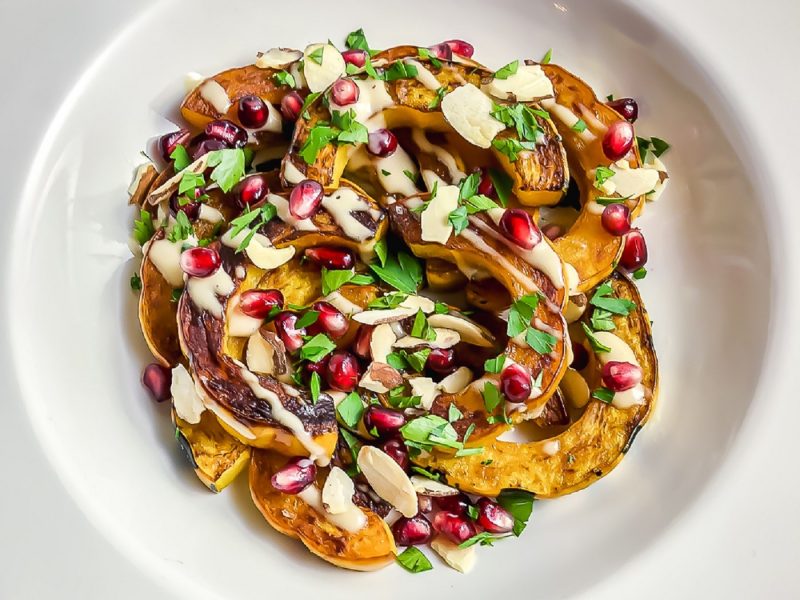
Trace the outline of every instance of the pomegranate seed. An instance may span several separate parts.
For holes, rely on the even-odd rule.
[[[333,103],[339,106],[347,106],[355,103],[359,100],[360,91],[359,87],[352,79],[346,78],[340,78],[332,85],[331,92],[331,96]]]
[[[202,156],[210,152],[229,148],[228,144],[221,140],[212,138],[202,137],[195,147],[192,153],[192,159],[196,160]]]
[[[491,178],[489,175],[488,169],[482,167],[480,170],[481,177],[480,182],[477,189],[478,193],[492,198],[496,197],[494,186]]]
[[[645,265],[648,259],[648,253],[645,238],[639,229],[633,229],[627,233],[624,244],[624,248],[620,260],[620,265],[629,271],[634,271]]]
[[[489,532],[498,534],[511,532],[514,525],[514,519],[510,513],[497,503],[487,498],[483,497],[477,501],[478,512],[478,524],[485,530]]]
[[[429,47],[429,51],[437,58],[444,60],[452,60],[453,50],[449,44],[445,43],[441,43],[436,45]]]
[[[445,349],[439,348],[431,350],[426,362],[426,366],[436,373],[443,375],[447,375],[453,372],[456,368],[455,361],[455,351],[451,348]]]
[[[355,263],[355,258],[353,253],[349,250],[339,248],[327,247],[313,247],[305,250],[305,256],[318,264],[328,269],[337,270],[344,270],[351,269]]]
[[[632,388],[641,382],[642,376],[642,372],[640,367],[632,363],[619,361],[609,361],[603,367],[601,376],[604,386],[615,392],[621,392]]]
[[[583,370],[588,365],[589,359],[589,354],[585,347],[580,342],[572,341],[573,360],[570,367],[578,371]]]
[[[462,40],[455,39],[443,42],[448,45],[451,49],[453,53],[467,58],[471,58],[474,53],[474,47],[467,42]]]
[[[630,211],[626,204],[620,203],[613,203],[605,207],[601,216],[601,222],[606,231],[615,236],[621,236],[626,234],[630,229]]]
[[[374,428],[381,437],[394,433],[402,427],[406,422],[406,418],[401,412],[375,404],[372,404],[365,410],[363,418],[365,426],[369,432]]]
[[[359,68],[364,67],[366,63],[367,55],[366,51],[359,49],[353,49],[342,52],[342,57],[347,64],[351,64]]]
[[[530,397],[532,386],[531,377],[527,370],[520,365],[512,364],[504,369],[501,374],[501,388],[503,393],[510,402],[518,403],[526,401]]]
[[[204,247],[196,247],[185,250],[180,257],[180,265],[182,270],[190,276],[201,278],[208,277],[218,270],[221,264],[221,260],[217,251],[212,248]]]
[[[408,450],[402,439],[396,438],[390,438],[381,444],[381,449],[397,463],[402,469],[406,470],[409,465],[409,459]]]
[[[304,103],[303,99],[297,92],[293,91],[283,97],[281,101],[281,113],[284,118],[289,121],[296,121],[299,117]]]
[[[277,332],[284,344],[288,352],[298,351],[303,344],[303,337],[307,333],[305,328],[296,328],[295,325],[299,317],[296,313],[288,312],[281,312],[275,317],[274,324]]]
[[[162,156],[165,161],[171,161],[170,156],[179,143],[185,146],[191,135],[189,131],[185,129],[182,129],[160,136],[158,144]]]
[[[250,290],[246,291],[241,294],[239,306],[242,312],[251,317],[259,319],[266,319],[274,308],[281,308],[284,303],[284,296],[279,290],[271,289],[269,290]]]
[[[313,461],[305,457],[296,457],[289,460],[286,465],[274,473],[271,478],[271,483],[274,489],[285,494],[298,494],[308,487],[315,481],[317,468]]]
[[[384,158],[390,156],[397,150],[398,142],[396,135],[388,129],[382,128],[369,133],[367,148],[371,154]]]
[[[265,102],[259,96],[253,95],[248,95],[240,98],[238,105],[238,117],[243,126],[252,129],[257,129],[263,126],[267,121],[269,114],[268,108]]]
[[[541,234],[533,222],[530,216],[525,210],[515,208],[505,210],[500,221],[500,227],[505,236],[524,249],[531,249],[540,242],[542,238]]]
[[[432,530],[431,523],[423,516],[419,514],[411,518],[401,517],[392,525],[392,532],[397,544],[401,546],[411,546],[423,544],[428,542],[432,535]]]
[[[305,363],[305,367],[306,374],[310,377],[312,373],[317,373],[320,377],[324,377],[325,375],[330,357],[330,355],[326,355],[326,356],[319,360],[315,362],[309,362]]]
[[[260,174],[256,174],[247,177],[240,181],[234,188],[233,193],[236,202],[239,207],[243,209],[247,206],[254,208],[260,205],[265,199],[269,191],[268,185],[266,177]]]
[[[168,400],[171,396],[170,390],[172,377],[171,370],[157,363],[151,363],[144,368],[141,381],[150,393],[153,399],[158,402],[162,402]]]
[[[370,345],[374,326],[360,325],[353,348],[355,354],[364,359],[371,359],[371,349]]]
[[[209,138],[221,140],[231,147],[241,147],[245,145],[248,137],[246,131],[230,121],[226,120],[215,120],[208,123],[205,128],[205,133]]]
[[[346,316],[329,302],[319,301],[311,305],[311,309],[319,313],[317,320],[311,325],[308,328],[309,333],[313,335],[319,333],[326,333],[333,339],[338,339],[347,333],[349,326],[348,320]]]
[[[289,197],[289,209],[291,214],[298,219],[305,219],[311,217],[318,209],[323,198],[323,189],[320,183],[309,179],[302,181],[293,188]]]
[[[629,122],[632,123],[636,121],[638,117],[638,103],[632,98],[618,98],[620,99],[613,100],[606,103],[608,106],[616,111]]]
[[[182,205],[178,195],[176,194],[170,198],[170,209],[172,213],[176,215],[180,211],[184,212],[189,221],[196,221],[199,216],[201,202],[189,202]],[[205,191],[201,188],[195,188],[194,192],[196,197],[200,196]]]
[[[351,353],[347,351],[340,350],[332,353],[328,365],[326,373],[326,379],[329,385],[333,388],[340,391],[349,392],[353,390],[356,386],[360,377],[360,369],[357,358]]]
[[[552,241],[562,236],[564,232],[561,226],[554,224],[548,224],[541,230],[544,236]]]
[[[625,120],[621,120],[613,123],[609,126],[602,141],[603,152],[607,158],[613,161],[622,159],[630,150],[633,144],[635,136],[633,126]]]
[[[440,533],[444,535],[454,543],[459,544],[476,535],[477,531],[475,526],[471,521],[464,517],[447,511],[441,511],[435,515],[433,522],[433,527]]]
[[[472,504],[468,497],[462,493],[459,494],[437,497],[436,501],[441,510],[457,515],[464,516],[467,514],[467,508],[472,505]]]

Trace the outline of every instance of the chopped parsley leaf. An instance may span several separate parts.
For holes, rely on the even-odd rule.
[[[501,404],[501,396],[499,390],[495,384],[489,381],[487,381],[484,386],[482,394],[487,411],[491,413]]]
[[[317,311],[310,310],[305,313],[295,322],[294,327],[297,329],[303,328],[311,325],[315,323],[318,319],[320,313]]]
[[[605,166],[599,165],[595,170],[595,180],[594,185],[599,188],[603,183],[615,175],[615,171]]]
[[[513,185],[513,180],[508,174],[501,170],[494,168],[489,168],[489,175],[498,198],[502,206],[506,207],[511,196],[511,192]]]
[[[599,387],[592,392],[591,397],[599,400],[609,405],[613,400],[614,392],[604,387]]]
[[[503,489],[497,497],[497,502],[511,514],[515,521],[513,530],[514,536],[519,536],[526,526],[532,512],[534,499],[534,495],[528,491],[513,489]]]
[[[491,359],[487,359],[484,364],[484,368],[485,372],[490,373],[499,373],[502,371],[506,358],[505,354],[501,354],[496,357]]]
[[[392,81],[402,79],[409,79],[414,78],[419,74],[416,66],[401,61],[393,62],[390,67],[384,71],[383,78],[387,81]]]
[[[151,213],[143,209],[140,212],[140,218],[134,221],[133,236],[141,247],[155,234],[155,228],[152,219]]]
[[[184,169],[192,163],[191,159],[185,147],[181,144],[177,144],[170,157],[174,162],[173,167],[176,173]]]
[[[370,264],[370,269],[383,281],[399,291],[409,294],[415,294],[422,282],[422,265],[420,261],[406,252],[402,251],[396,255],[388,256],[384,265]]]
[[[213,151],[208,154],[208,165],[214,168],[211,174],[211,180],[217,183],[225,193],[229,192],[244,176],[245,172],[245,152],[240,148],[234,149],[225,149]]]
[[[597,338],[594,333],[585,323],[581,323],[581,325],[587,338],[589,341],[591,346],[595,353],[606,353],[611,351],[611,348],[603,344]]]
[[[348,427],[355,428],[361,419],[364,411],[364,407],[360,395],[356,392],[351,392],[340,402],[336,406],[337,413]]]
[[[315,405],[318,400],[320,394],[321,386],[321,380],[320,376],[317,372],[313,372],[310,379],[310,390],[312,401]]]
[[[636,304],[630,300],[617,298],[614,295],[612,286],[609,282],[605,282],[598,287],[590,300],[590,304],[601,309],[603,309],[617,315],[626,316],[636,307]]]
[[[540,354],[548,354],[552,352],[557,341],[555,337],[549,333],[531,327],[527,329],[526,336],[526,341],[533,350]]]
[[[647,270],[645,267],[641,267],[632,273],[632,277],[636,280],[640,280],[645,278],[647,274]]]
[[[187,214],[183,211],[178,211],[175,218],[175,222],[170,232],[167,237],[172,243],[187,239],[193,232],[192,226],[188,219]]]
[[[506,80],[512,75],[516,74],[518,70],[519,64],[519,60],[514,60],[496,71],[494,75],[494,79]]]
[[[406,570],[413,573],[418,573],[430,570],[433,568],[431,563],[424,553],[415,546],[408,546],[405,550],[396,557],[397,562]]]
[[[300,358],[312,362],[317,362],[326,356],[334,350],[336,346],[326,334],[321,333],[314,336],[304,343],[300,351]]]
[[[136,291],[140,291],[142,288],[142,281],[138,274],[133,274],[130,279],[130,286],[132,290]]]
[[[581,133],[587,129],[587,124],[582,119],[578,119],[571,127],[572,130],[578,133]]]
[[[296,83],[295,79],[292,74],[284,70],[276,72],[273,76],[274,81],[275,80],[278,85],[284,85],[293,88],[295,87]]]
[[[309,55],[308,53],[308,58],[317,64],[322,65],[325,46],[321,44],[321,46],[313,51]]]
[[[540,64],[549,64],[551,60],[552,56],[552,48],[549,48],[541,59]]]

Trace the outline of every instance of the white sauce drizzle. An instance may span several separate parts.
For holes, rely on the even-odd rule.
[[[441,87],[441,84],[437,78],[427,67],[417,60],[411,59],[405,59],[403,63],[415,67],[417,71],[416,79],[424,86],[429,89],[435,91]]]
[[[298,219],[293,216],[289,209],[289,204],[288,200],[275,194],[268,194],[267,201],[276,208],[277,216],[284,222],[298,230],[303,231],[315,231],[319,229],[317,227],[310,218],[304,219]]]
[[[516,267],[483,240],[479,235],[467,228],[462,231],[461,236],[483,252],[488,255],[504,268],[525,288],[528,293],[532,293],[540,291],[535,282],[516,268]]]
[[[373,79],[357,80],[355,82],[359,89],[359,98],[356,103],[345,106],[341,106],[331,102],[330,108],[341,112],[354,111],[356,120],[368,127],[370,131],[386,126],[382,119],[370,119],[376,114],[393,105],[394,101],[388,92],[385,82]]]
[[[580,120],[578,116],[573,113],[570,109],[558,103],[552,99],[548,99],[541,102],[542,106],[565,125],[571,128]],[[596,139],[596,136],[587,128],[577,134],[586,144],[590,143]]]
[[[322,205],[331,215],[333,219],[348,237],[357,241],[362,241],[374,235],[372,231],[352,216],[351,212],[369,212],[371,217],[376,220],[379,216],[379,212],[376,216],[376,211],[372,210],[368,202],[362,198],[352,189],[344,187],[337,189],[332,195],[323,197]]]
[[[221,115],[225,115],[230,107],[231,103],[230,99],[225,89],[219,83],[212,79],[209,79],[199,87],[200,96],[213,107],[215,111]]]
[[[234,291],[235,287],[233,281],[224,268],[220,267],[215,273],[207,277],[202,278],[196,277],[189,277],[187,281],[186,288],[193,303],[201,310],[206,310],[218,318],[222,318],[222,305],[219,300],[218,296],[226,297]]]
[[[206,204],[201,204],[199,212],[199,219],[214,224],[225,221],[223,214],[217,209]]]
[[[451,183],[456,184],[466,177],[466,174],[460,170],[454,157],[450,152],[430,142],[427,138],[425,131],[419,128],[412,128],[412,141],[418,146],[421,151],[435,155],[440,162],[448,169],[451,179]]]
[[[182,252],[182,242],[174,243],[165,238],[153,241],[149,244],[146,255],[168,283],[174,288],[178,288],[183,287],[183,272],[180,266],[180,256]]]
[[[363,511],[354,504],[350,504],[344,512],[336,514],[332,514],[324,510],[322,499],[322,494],[314,483],[296,495],[319,514],[332,524],[349,532],[354,533],[364,528],[367,524],[367,518]]]
[[[420,192],[414,181],[405,174],[409,171],[415,178],[418,172],[416,164],[405,150],[399,144],[396,151],[388,157],[383,158],[377,157],[371,158],[382,186],[388,194],[398,194],[406,197],[415,195]]]

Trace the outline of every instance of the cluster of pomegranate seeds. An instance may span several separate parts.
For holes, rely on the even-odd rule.
[[[185,250],[180,257],[180,266],[183,271],[190,276],[195,277],[202,278],[210,276],[218,270],[221,264],[221,260],[218,252],[212,248],[204,247],[196,247]]]
[[[604,386],[614,392],[619,392],[631,389],[642,381],[642,372],[640,367],[632,363],[619,361],[609,361],[603,367],[601,377]]]
[[[361,68],[365,66],[367,58],[367,54],[365,50],[357,49],[350,49],[342,52],[342,57],[346,64],[351,64],[358,68]]]
[[[396,135],[388,129],[382,128],[369,133],[367,147],[370,153],[379,157],[384,158],[390,156],[397,150],[398,142]]]
[[[534,223],[529,213],[522,209],[514,208],[508,209],[504,212],[499,224],[501,230],[506,237],[524,249],[531,249],[541,241],[542,235]]]
[[[602,143],[603,152],[607,158],[613,161],[619,160],[625,157],[631,149],[635,138],[634,129],[632,125],[627,121],[616,121],[609,126],[603,138]]]
[[[324,192],[322,185],[318,182],[310,179],[306,179],[297,184],[292,190],[289,197],[289,211],[295,218],[302,219],[308,218],[315,214],[319,207],[323,198]]]
[[[233,196],[237,205],[243,209],[247,206],[254,208],[259,206],[264,202],[269,191],[267,180],[265,176],[260,174],[255,174],[244,178],[234,187]]]
[[[485,530],[491,533],[498,534],[508,533],[513,530],[514,523],[514,519],[510,513],[497,503],[488,498],[482,497],[477,501],[478,515],[478,524]]]
[[[466,516],[468,507],[472,506],[470,499],[463,493],[459,493],[454,495],[444,496],[437,498],[437,503],[442,510],[461,516]]]
[[[525,368],[520,365],[512,364],[507,367],[502,371],[500,379],[501,389],[508,401],[515,403],[524,402],[530,397],[532,386],[531,376]]]
[[[476,192],[491,198],[496,198],[496,194],[494,186],[488,170],[483,166],[480,170],[481,178]]]
[[[257,129],[265,125],[269,116],[269,111],[267,105],[259,96],[253,95],[247,95],[239,99],[238,106],[238,116],[239,120],[244,127],[252,129]]]
[[[601,223],[604,229],[613,236],[622,236],[629,232],[631,226],[630,215],[630,211],[627,205],[623,203],[612,203],[605,207],[601,216]]]
[[[202,133],[192,152],[192,159],[196,160],[207,153],[215,151],[229,148],[228,144],[222,140],[214,138],[207,137]]]
[[[360,367],[357,358],[350,352],[343,350],[337,350],[331,354],[326,371],[326,381],[333,389],[345,392],[349,392],[354,390],[360,378]]]
[[[288,494],[298,494],[308,487],[315,481],[317,469],[313,461],[305,457],[294,457],[287,462],[287,464],[273,474],[271,478],[271,483],[274,489],[280,492]]]
[[[303,98],[298,93],[293,91],[283,97],[281,101],[281,108],[280,108],[282,116],[288,121],[294,122],[299,118],[304,102]]]
[[[405,416],[399,411],[379,405],[371,404],[365,411],[363,417],[364,424],[368,431],[375,429],[380,437],[384,437],[396,433],[406,422]]]
[[[215,120],[208,123],[205,128],[204,133],[208,138],[220,140],[230,147],[243,147],[247,142],[248,136],[246,131],[234,123],[228,120]]]
[[[371,350],[370,345],[374,326],[364,325],[360,325],[356,337],[353,348],[355,354],[364,359],[369,359]]]
[[[445,349],[441,348],[436,348],[431,350],[427,358],[426,365],[429,369],[438,374],[443,375],[447,375],[456,370],[455,353],[452,348]]]
[[[170,203],[169,203],[171,212],[176,215],[180,211],[184,212],[189,221],[196,221],[199,216],[201,204],[199,201],[187,202],[185,204],[181,204],[181,200],[177,193],[170,198]],[[204,192],[203,188],[199,187],[194,189],[194,195],[197,200]]]
[[[275,328],[280,338],[284,344],[288,352],[294,352],[300,349],[304,342],[303,337],[307,333],[305,328],[297,328],[296,325],[299,317],[296,313],[288,312],[281,312],[275,318],[274,322]]]
[[[461,544],[478,533],[474,523],[465,516],[442,510],[435,515],[433,521],[433,526],[435,530],[449,539],[454,543]]]
[[[324,333],[334,340],[339,339],[347,333],[349,326],[348,320],[346,316],[329,302],[323,301],[318,301],[311,306],[311,310],[315,311],[319,313],[316,321],[308,327],[309,334],[314,335],[320,333]]]
[[[633,229],[626,234],[623,251],[620,260],[620,265],[628,271],[634,271],[642,267],[646,264],[648,257],[648,253],[645,238],[639,229]]]
[[[353,252],[347,249],[322,246],[309,248],[305,250],[305,257],[330,270],[345,270],[353,268],[355,262],[355,258]]]
[[[162,402],[168,400],[171,396],[170,390],[172,377],[171,370],[158,363],[151,363],[145,367],[142,376],[142,383],[149,392],[154,400],[158,402]]]
[[[471,58],[474,53],[474,48],[472,45],[465,41],[457,39],[447,40],[449,41],[443,42],[448,46],[449,46],[453,54],[456,54],[466,58]]]
[[[170,156],[179,144],[181,144],[185,146],[191,135],[189,131],[185,129],[181,129],[164,135],[159,138],[158,146],[162,157],[166,162],[171,160]]]
[[[382,451],[395,461],[402,469],[406,470],[409,465],[409,457],[407,447],[402,439],[396,437],[392,437],[384,441],[381,445]]]
[[[242,312],[248,316],[259,319],[266,319],[274,308],[282,308],[284,304],[284,296],[279,290],[273,289],[269,290],[248,290],[241,294],[239,306]]]
[[[570,366],[571,368],[579,371],[584,369],[588,365],[589,359],[589,354],[585,347],[580,342],[573,341],[572,344],[573,359]]]
[[[397,544],[401,546],[412,546],[426,543],[432,538],[432,529],[430,521],[422,515],[419,514],[411,518],[403,517],[399,518],[392,526],[392,532]]]
[[[618,112],[621,116],[631,123],[635,122],[638,117],[638,104],[634,98],[621,98],[609,101],[606,104],[611,108]]]
[[[340,78],[332,85],[331,92],[331,98],[334,104],[341,106],[346,106],[354,104],[358,101],[360,94],[360,90],[357,84],[351,78]]]

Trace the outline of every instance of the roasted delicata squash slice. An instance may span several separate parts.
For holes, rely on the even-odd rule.
[[[608,403],[592,397],[581,417],[559,436],[540,441],[521,444],[494,440],[480,455],[455,458],[435,453],[418,461],[425,466],[443,472],[448,482],[469,493],[494,496],[505,488],[525,489],[543,498],[557,497],[580,490],[607,474],[620,462],[652,410],[658,390],[658,368],[652,342],[649,318],[634,283],[623,275],[613,274],[609,281],[616,297],[634,302],[636,306],[627,317],[614,316],[614,332],[598,332],[594,335],[612,351],[599,353],[588,378],[591,388],[600,387],[598,363],[611,360],[625,361],[634,358],[643,373],[641,383],[633,390],[616,394]]]
[[[363,527],[354,531],[349,531],[330,522],[320,511],[324,512],[319,492],[325,482],[323,475],[300,495],[292,495],[279,492],[271,485],[270,477],[286,462],[285,457],[262,450],[254,450],[250,469],[250,489],[254,502],[268,523],[280,533],[298,539],[314,554],[339,567],[361,571],[375,570],[390,564],[394,559],[396,551],[393,537],[385,521],[369,509],[354,509],[362,512],[366,521]],[[311,502],[317,503],[317,508],[312,507]]]

